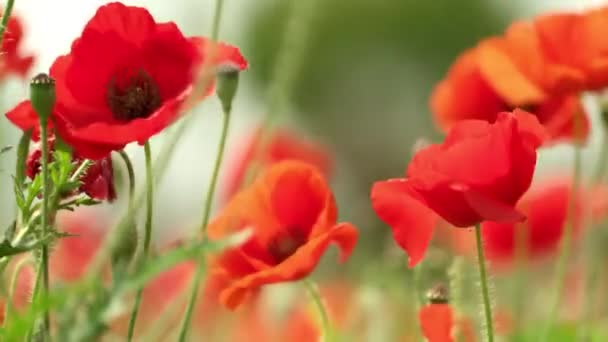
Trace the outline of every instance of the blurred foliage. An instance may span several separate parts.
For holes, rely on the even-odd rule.
[[[405,165],[410,147],[418,137],[433,134],[431,118],[427,108],[428,97],[434,83],[442,77],[454,57],[466,47],[474,45],[479,38],[501,31],[510,19],[500,13],[487,1],[475,0],[459,1],[441,0],[437,1],[391,0],[376,1],[362,0],[334,0],[319,2],[307,55],[292,93],[292,102],[301,113],[301,121],[315,133],[331,143],[359,174],[366,187],[371,180],[401,171]],[[280,38],[286,23],[290,1],[256,2],[254,18],[246,32],[252,75],[264,85],[270,79]]]

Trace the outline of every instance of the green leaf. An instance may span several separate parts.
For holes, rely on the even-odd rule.
[[[48,243],[53,236],[49,235],[44,238],[27,243],[17,246],[13,246],[9,240],[3,240],[0,244],[0,257],[10,256],[18,254],[32,250],[37,248],[43,244]]]
[[[12,241],[12,240],[14,237],[16,229],[16,220],[13,220],[5,230],[5,240]]]
[[[26,201],[22,184],[19,183],[17,179],[13,177],[14,182],[13,186],[15,197],[16,203],[19,209],[23,211]]]

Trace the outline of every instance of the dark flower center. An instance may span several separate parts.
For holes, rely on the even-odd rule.
[[[130,78],[126,85],[122,86],[117,83],[114,79],[110,82],[107,93],[107,102],[112,112],[115,119],[122,121],[130,121],[137,118],[146,118],[156,110],[161,104],[161,100],[159,90],[150,75],[141,69],[139,72]]]
[[[296,252],[298,248],[305,244],[306,240],[306,237],[299,229],[296,228],[292,229],[287,229],[288,234],[282,234],[278,236],[273,239],[268,247],[268,251],[277,262],[280,263]]]

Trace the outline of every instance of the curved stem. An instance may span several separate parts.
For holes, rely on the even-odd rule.
[[[326,342],[331,342],[334,340],[328,315],[317,286],[310,279],[305,279],[304,284],[308,292],[312,299],[319,314],[321,320],[323,341]]]
[[[214,167],[210,181],[205,198],[202,223],[201,228],[203,242],[207,239],[206,232],[206,228],[209,222],[214,194],[218,179],[219,173],[223,158],[230,122],[230,112],[225,112],[223,116],[223,122],[219,145]],[[190,291],[190,296],[184,318],[180,329],[179,340],[182,342],[186,340],[187,335],[191,320],[194,307],[198,294],[198,290],[205,271],[205,259],[203,254],[197,260],[198,265]]]
[[[146,217],[144,237],[143,252],[141,263],[145,263],[146,259],[148,258],[152,232],[153,197],[153,175],[150,144],[147,141],[144,145],[146,174]],[[129,323],[127,340],[132,342],[137,317],[143,291],[143,288],[138,290]]]
[[[129,211],[132,211],[133,207],[134,194],[135,186],[135,179],[134,170],[133,166],[129,157],[123,149],[119,153],[124,163],[127,170],[129,183],[129,196],[128,205]]]
[[[575,146],[574,155],[574,167],[573,180],[569,197],[568,211],[567,215],[568,221],[565,225],[560,249],[561,248],[557,263],[552,296],[551,295],[550,309],[547,317],[546,325],[542,331],[542,335],[539,341],[547,341],[550,332],[556,317],[563,291],[566,276],[567,264],[570,254],[573,227],[575,218],[575,201],[580,183],[582,163],[582,152],[580,146]]]
[[[487,337],[487,342],[494,342],[493,327],[493,320],[491,304],[489,292],[487,275],[483,248],[483,244],[481,234],[481,225],[477,224],[475,227],[476,244],[477,250],[478,264],[479,272],[484,311],[485,321],[485,325]]]
[[[16,287],[19,277],[21,271],[26,264],[30,262],[30,258],[24,257],[15,264],[15,268],[12,275],[10,280],[7,298],[5,305],[4,318],[4,324],[8,321],[10,315],[13,311],[13,304],[15,291]]]

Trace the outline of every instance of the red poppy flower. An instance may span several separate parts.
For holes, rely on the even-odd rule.
[[[378,216],[393,229],[394,238],[409,255],[411,267],[421,260],[430,241],[437,214],[455,227],[469,227],[484,221],[493,221],[510,223],[520,221],[525,217],[513,207],[530,185],[536,162],[536,150],[546,138],[542,127],[533,115],[516,109],[513,113],[500,113],[494,124],[479,120],[467,120],[455,123],[443,143],[431,145],[417,152],[408,166],[405,178],[376,182],[371,191],[372,205]]]
[[[234,309],[251,293],[263,285],[298,280],[311,273],[330,243],[336,243],[341,250],[341,260],[345,262],[354,247],[358,235],[355,227],[349,223],[336,223],[337,209],[333,195],[321,173],[313,166],[297,161],[285,161],[273,165],[263,172],[255,182],[235,196],[209,226],[209,237],[214,238],[222,237],[231,232],[246,229],[252,229],[252,236],[240,247],[227,250],[218,257],[215,264],[229,275],[230,281],[220,294],[220,300],[227,308]]]
[[[576,94],[549,92],[529,76],[512,65],[512,58],[520,58],[530,65],[544,67],[543,62],[527,56],[523,47],[510,55],[505,55],[502,51],[511,47],[505,38],[492,38],[482,42],[476,47],[467,51],[460,56],[449,70],[447,77],[438,84],[432,94],[430,101],[430,106],[437,124],[441,129],[446,131],[458,121],[469,119],[477,119],[495,122],[498,112],[509,111],[518,107],[525,108],[535,114],[553,141],[568,139],[584,140],[589,134],[589,123],[579,98]],[[574,133],[574,120],[580,120],[580,125]],[[531,70],[538,70],[531,66]]]
[[[503,82],[504,87],[521,85],[511,82],[525,74],[550,92],[579,92],[585,90],[596,90],[604,88],[608,85],[608,62],[607,45],[601,34],[608,26],[608,8],[604,7],[583,13],[562,13],[542,15],[529,22],[514,23],[506,32],[504,36],[497,39],[486,49],[487,54],[484,60],[495,67],[488,69],[489,77],[498,82]]]
[[[34,61],[34,57],[30,55],[22,55],[20,51],[23,37],[23,28],[20,19],[13,15],[9,18],[0,49],[0,80],[5,78],[10,74],[15,74],[21,77],[24,77],[30,69]]]
[[[522,251],[528,258],[537,258],[552,252],[558,248],[567,221],[571,191],[571,181],[566,179],[551,179],[535,186],[524,196],[518,206],[528,219],[524,222],[516,224],[504,224],[493,222],[484,222],[482,229],[485,250],[488,257],[496,262],[511,262],[516,255],[518,236],[523,242]],[[606,215],[605,201],[608,195],[605,187],[598,188],[593,191],[580,189],[575,198],[575,216],[573,233],[575,237],[580,233],[583,219],[587,217],[585,211],[589,209],[596,219]],[[603,208],[598,208],[597,203],[604,204]]]
[[[111,3],[100,7],[92,19],[88,22],[79,38],[74,41],[69,54],[57,58],[50,70],[51,77],[55,79],[57,103],[53,116],[58,134],[85,158],[98,159],[107,156],[110,151],[122,149],[126,144],[137,141],[142,144],[150,138],[178,119],[180,106],[190,94],[198,69],[204,61],[206,52],[201,49],[206,45],[204,38],[185,38],[174,23],[156,23],[148,11],[143,8],[128,6],[118,3]],[[247,67],[247,63],[235,47],[220,44],[218,56],[229,60],[218,60],[217,64],[228,64],[241,70]]]
[[[94,161],[88,168],[80,180],[83,184],[74,192],[87,194],[91,198],[99,200],[107,200],[111,202],[116,198],[116,193],[114,185],[113,166],[111,156],[106,156],[105,158]],[[30,153],[26,162],[26,176],[33,180],[41,170],[41,165],[40,160],[42,153],[40,143]],[[80,165],[84,159],[75,154],[73,157],[73,161],[76,165]],[[54,139],[49,142],[51,152],[53,151]]]
[[[5,114],[8,120],[23,131],[25,132],[31,130],[32,130],[32,140],[38,141],[40,137],[40,131],[39,118],[31,105],[30,101],[26,100],[21,102]],[[52,120],[49,120],[48,124],[48,128],[51,129],[53,128]]]
[[[419,312],[419,320],[423,334],[428,342],[453,342],[454,340],[452,334],[454,323],[454,313],[451,307],[447,304],[436,304],[429,304],[421,308]]]
[[[261,133],[259,129],[251,135],[237,151],[229,165],[224,182],[224,188],[221,195],[222,202],[228,201],[239,189],[243,184],[254,159],[258,162],[257,166],[263,169],[278,162],[291,159],[305,162],[315,166],[328,178],[332,169],[332,161],[326,150],[319,146],[301,138],[296,134],[287,130],[281,129],[276,130],[270,133],[266,148],[262,151],[255,151],[260,147]],[[255,156],[257,152],[260,156]]]

